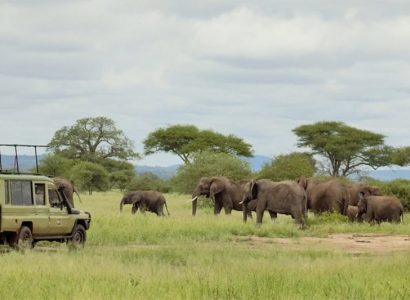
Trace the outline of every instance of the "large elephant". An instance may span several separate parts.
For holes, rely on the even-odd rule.
[[[149,190],[151,191],[134,191],[130,192],[123,196],[122,200],[120,202],[120,210],[122,213],[123,205],[126,204],[132,204],[132,213],[135,214],[139,208],[142,213],[145,213],[145,211],[149,211],[155,213],[159,216],[164,216],[164,205],[166,209],[169,216],[170,214],[167,207],[165,198],[161,192],[155,191]]]
[[[307,178],[307,179],[302,176],[298,181],[299,184],[305,188],[307,196],[307,203],[308,209],[312,210],[315,213],[330,212],[334,211],[346,215],[350,197],[347,188],[337,179],[332,179],[328,181],[322,182],[314,178]]]
[[[71,205],[73,207],[74,207],[73,194],[76,193],[80,201],[81,201],[81,199],[78,192],[73,183],[73,182],[63,177],[53,177],[52,179],[57,188],[58,189],[59,189],[63,188],[64,194],[67,200]]]
[[[366,196],[381,196],[383,195],[380,189],[378,187],[362,184],[364,183],[352,183],[347,187],[349,194],[349,205],[353,206],[357,206],[359,201],[359,193],[363,193]]]
[[[375,221],[379,223],[383,221],[394,222],[400,222],[404,212],[404,209],[402,204],[398,198],[394,196],[365,196],[364,193],[359,193],[358,213],[358,217],[362,217],[364,214],[364,219],[369,222]]]
[[[244,221],[246,221],[246,213],[247,203],[253,199],[257,201],[256,205],[257,223],[261,225],[264,211],[267,210],[271,213],[278,214],[276,213],[291,215],[294,220],[303,227],[305,226],[307,209],[307,198],[304,189],[297,183],[293,181],[284,181],[276,182],[266,179],[261,179],[259,180],[253,180],[246,183],[244,190],[245,192],[243,200],[244,206]]]
[[[214,202],[214,214],[216,215],[220,213],[223,207],[226,214],[231,214],[232,210],[243,211],[242,203],[244,191],[243,186],[248,181],[235,182],[226,177],[220,176],[218,177],[202,177],[194,189],[192,196],[192,215],[196,215],[198,197],[202,195],[212,199]],[[256,208],[256,205],[250,204],[250,207]],[[249,210],[249,215],[251,218],[251,214]],[[255,200],[252,204],[256,204]]]

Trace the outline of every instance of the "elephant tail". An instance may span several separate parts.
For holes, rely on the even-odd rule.
[[[167,205],[166,201],[164,201],[164,203],[166,210],[168,214],[168,217],[170,215]]]

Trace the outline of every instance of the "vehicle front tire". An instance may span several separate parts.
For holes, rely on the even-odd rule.
[[[74,229],[72,235],[71,239],[68,241],[70,245],[74,247],[75,248],[83,248],[86,240],[86,231],[84,226],[80,224],[77,224]]]

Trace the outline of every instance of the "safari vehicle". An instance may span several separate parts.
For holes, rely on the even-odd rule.
[[[72,207],[64,195],[63,188],[58,191],[52,179],[46,176],[38,174],[38,168],[37,147],[45,147],[34,145],[18,145],[0,144],[0,147],[15,147],[15,161],[13,170],[4,170],[2,164],[0,152],[0,243],[7,244],[16,248],[32,248],[37,242],[42,240],[64,242],[69,242],[76,246],[83,246],[86,240],[86,230],[90,228],[91,217],[90,213],[86,212],[82,213],[77,209]],[[35,151],[37,173],[22,173],[19,169],[17,150],[18,147],[34,147]]]

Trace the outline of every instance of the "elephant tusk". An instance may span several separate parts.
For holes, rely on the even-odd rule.
[[[198,199],[199,196],[197,196],[192,199],[186,202],[192,202]]]
[[[239,201],[239,204],[243,204],[244,202],[245,201],[241,201],[240,203]]]

